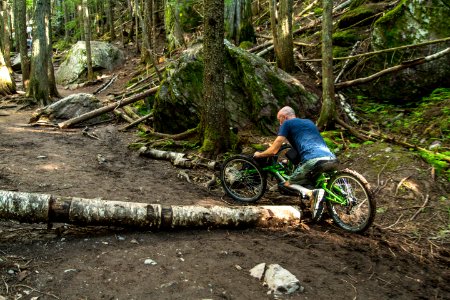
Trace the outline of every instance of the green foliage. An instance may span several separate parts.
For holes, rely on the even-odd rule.
[[[349,30],[345,30],[336,32],[332,35],[333,45],[334,46],[339,46],[343,47],[352,46],[360,39],[360,35],[358,34],[357,30],[353,29],[347,29]]]
[[[239,47],[246,50],[251,48],[252,46],[253,48],[253,43],[249,41],[244,41],[240,43]]]
[[[263,151],[268,148],[266,147],[268,146],[266,146],[262,144],[251,144],[250,146],[257,151]]]
[[[347,28],[354,25],[359,27],[368,25],[374,20],[371,17],[375,15],[379,9],[377,5],[373,4],[369,4],[367,5],[362,5],[355,8],[351,9],[342,16],[337,24],[338,28]]]
[[[73,45],[67,41],[63,39],[58,39],[56,43],[53,43],[53,47],[58,51],[60,52],[68,49]]]
[[[321,134],[324,139],[324,140],[328,147],[332,152],[336,153],[340,151],[344,148],[344,144],[342,139],[341,136],[341,132],[339,131],[325,131],[321,133]]]
[[[314,10],[314,14],[317,16],[321,16],[323,12],[323,9],[318,7],[319,8],[315,8]]]
[[[356,109],[363,114],[363,118],[371,120],[381,126],[380,130],[389,135],[397,134],[409,137],[407,143],[415,145],[422,150],[416,152],[429,164],[434,167],[437,173],[445,177],[450,181],[450,173],[449,164],[450,152],[442,151],[442,149],[448,149],[447,145],[450,143],[450,88],[438,88],[431,93],[428,97],[425,97],[418,103],[411,104],[407,106],[400,106],[387,103],[372,102],[363,97],[358,97]],[[432,151],[427,150],[433,141],[438,141],[443,145]],[[416,149],[411,149],[411,151],[416,151]]]

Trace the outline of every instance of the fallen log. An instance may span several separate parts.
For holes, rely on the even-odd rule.
[[[335,84],[335,90],[346,88],[348,87],[366,83],[374,80],[387,74],[393,73],[408,68],[429,62],[437,59],[446,55],[450,54],[450,47],[431,55],[424,57],[419,58],[411,61],[407,61],[395,66],[388,68],[364,78],[360,78]]]
[[[293,206],[238,206],[234,207],[216,206],[198,206],[194,205],[184,206],[152,204],[94,199],[87,199],[72,197],[61,197],[48,194],[40,194],[5,191],[0,191],[0,219],[15,220],[28,223],[65,223],[83,226],[113,226],[149,229],[160,229],[184,227],[268,227],[299,223],[301,216],[301,210]]]
[[[97,116],[114,110],[115,109],[135,102],[155,93],[159,89],[159,85],[148,90],[147,91],[119,101],[116,103],[111,104],[89,112],[81,115],[77,117],[67,120],[58,124],[59,128],[64,129]]]

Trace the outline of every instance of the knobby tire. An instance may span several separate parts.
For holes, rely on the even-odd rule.
[[[328,189],[334,192],[338,190],[342,191],[341,196],[345,194],[348,201],[353,203],[345,205],[341,205],[332,201],[327,201],[327,206],[328,212],[337,226],[347,231],[355,233],[361,233],[368,229],[374,221],[376,210],[376,203],[370,188],[370,185],[364,177],[355,171],[348,169],[344,169],[335,173],[330,180],[328,185]]]

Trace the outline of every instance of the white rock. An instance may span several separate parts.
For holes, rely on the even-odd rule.
[[[157,262],[151,259],[145,259],[144,264],[149,265],[156,265],[157,263]]]
[[[263,277],[265,272],[266,264],[264,263],[260,263],[262,264],[259,264],[250,270],[250,275],[260,280],[262,280]]]
[[[267,284],[270,290],[271,290],[276,294],[290,294],[298,290],[303,291],[303,287],[300,284],[299,280],[291,273],[277,264],[272,264],[267,267],[267,269],[265,273],[264,280]]]

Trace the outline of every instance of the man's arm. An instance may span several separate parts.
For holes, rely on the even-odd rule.
[[[262,152],[257,151],[254,153],[254,157],[256,158],[260,158],[273,156],[278,153],[279,150],[283,144],[286,140],[286,137],[282,136],[278,136],[273,143],[269,148]]]

